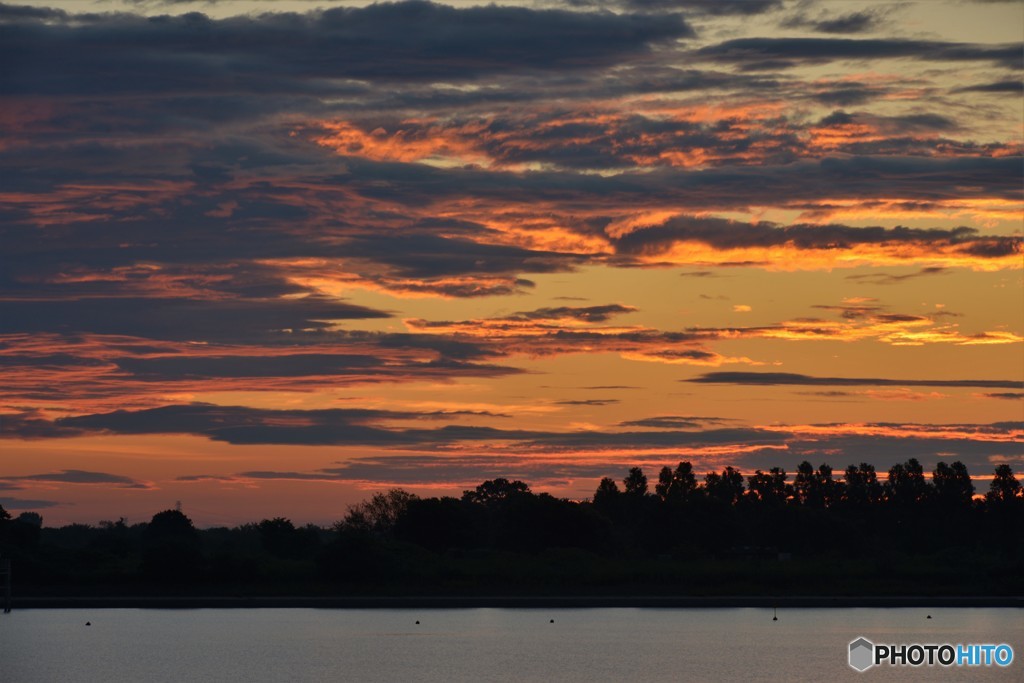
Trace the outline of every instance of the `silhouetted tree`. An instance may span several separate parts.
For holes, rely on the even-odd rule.
[[[743,477],[739,471],[728,465],[721,474],[709,473],[705,476],[705,491],[710,498],[729,504],[733,504],[741,498],[745,490],[743,481]]]
[[[808,461],[803,461],[798,466],[793,485],[794,494],[795,498],[800,504],[815,508],[824,508],[830,506],[842,497],[841,485],[833,478],[832,467],[824,463],[815,470]]]
[[[892,503],[902,506],[909,506],[924,501],[930,494],[931,488],[925,479],[922,466],[916,458],[911,458],[904,463],[895,465],[888,471],[888,479],[884,487],[884,493],[887,500]]]
[[[0,552],[4,551],[8,542],[8,531],[10,515],[0,504]]]
[[[882,498],[882,487],[877,478],[877,474],[874,466],[867,463],[860,463],[859,467],[852,464],[847,467],[844,474],[844,486],[842,499],[849,504],[856,506],[872,505],[877,503]]]
[[[1009,464],[1000,464],[996,468],[985,497],[986,519],[985,532],[989,539],[988,546],[997,549],[1002,557],[1006,558],[1003,571],[995,574],[996,579],[1002,578],[1007,588],[1017,594],[1021,592],[1024,574],[1024,545],[1019,542],[1021,531],[1024,527],[1024,490]]]
[[[1007,464],[1001,464],[996,467],[989,491],[986,495],[986,500],[991,504],[1008,504],[1021,498],[1024,494],[1021,485],[1014,475],[1011,467]]]
[[[43,519],[38,513],[26,511],[21,513],[17,517],[10,520],[6,526],[7,540],[14,545],[23,548],[29,548],[37,545],[40,539]]]
[[[97,551],[117,556],[126,556],[135,552],[139,535],[139,529],[129,527],[125,518],[121,517],[117,521],[105,520],[99,522],[98,532],[91,540],[90,547]]]
[[[304,529],[297,529],[289,519],[279,517],[272,519],[264,519],[257,526],[262,546],[272,555],[282,558],[294,559],[303,555],[306,551],[310,550],[315,542],[315,536],[310,534]]]
[[[943,508],[956,508],[970,505],[974,492],[974,486],[966,467],[962,462],[956,461],[950,466],[940,460],[932,474],[932,482],[934,487],[936,500]]]
[[[782,505],[793,495],[792,486],[786,482],[787,474],[784,470],[778,467],[772,467],[768,473],[764,473],[760,470],[756,470],[754,474],[748,477],[748,496],[759,502],[775,505]]]
[[[842,496],[843,483],[834,479],[832,467],[828,464],[822,463],[818,468],[816,474],[816,481],[824,507],[829,507],[840,500]]]
[[[624,490],[624,494],[628,496],[639,497],[643,497],[647,495],[648,491],[648,479],[640,467],[632,467],[623,481]]]
[[[501,505],[491,509],[486,517],[489,527],[488,539],[494,547],[506,550],[531,553],[553,548],[583,547],[592,549],[601,547],[607,534],[607,520],[596,514],[589,508],[584,508],[574,503],[556,498],[546,493],[535,495],[519,495],[511,497]]]
[[[197,533],[191,520],[179,510],[166,510],[153,516],[144,533],[146,540],[158,540],[168,538],[197,538]]]
[[[200,572],[202,559],[200,538],[190,519],[179,510],[167,510],[154,515],[142,534],[144,546],[142,564],[143,571],[152,577],[167,580],[182,581],[193,577]]]
[[[811,503],[813,497],[814,477],[814,471],[813,466],[806,460],[798,464],[793,484],[794,495],[797,502],[805,505]]]
[[[676,502],[686,501],[693,497],[697,484],[691,463],[687,462],[679,462],[674,471],[670,470],[667,466],[663,467],[659,474],[659,481],[656,487],[656,493],[662,501]]]
[[[525,483],[519,480],[511,481],[505,478],[499,478],[483,482],[472,491],[464,491],[462,499],[467,502],[489,505],[507,500],[515,496],[531,494],[530,487]]]
[[[483,520],[474,514],[475,505],[452,497],[418,499],[411,501],[399,517],[395,525],[394,532],[396,538],[413,543],[435,551],[442,551],[452,548],[465,548],[480,544],[482,533]]]
[[[671,468],[667,466],[663,466],[659,472],[658,482],[655,487],[655,493],[662,501],[666,501],[668,499],[672,481],[672,472]]]
[[[601,479],[593,497],[593,504],[597,509],[606,514],[612,514],[617,506],[621,492],[615,480],[609,477],[605,477]]]
[[[27,511],[19,514],[15,521],[36,527],[41,529],[43,525],[43,518],[38,512]]]
[[[391,532],[398,519],[411,502],[419,499],[416,495],[401,489],[395,488],[383,493],[376,493],[369,500],[349,506],[346,516],[337,526],[357,530],[379,534],[387,534]]]

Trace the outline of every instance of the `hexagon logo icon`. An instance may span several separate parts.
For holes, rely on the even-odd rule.
[[[872,642],[862,637],[859,638],[849,643],[849,665],[860,673],[873,666],[873,654],[874,646]]]

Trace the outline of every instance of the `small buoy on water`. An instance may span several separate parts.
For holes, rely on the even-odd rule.
[[[928,619],[932,619],[932,616],[931,615],[927,615],[926,619],[927,618]]]
[[[416,623],[415,624],[419,625],[420,623],[420,621],[418,620],[414,622]]]
[[[91,626],[91,622],[89,622],[87,621],[85,625],[87,626]]]
[[[551,623],[553,624],[554,623],[554,619],[552,619],[548,622]]]

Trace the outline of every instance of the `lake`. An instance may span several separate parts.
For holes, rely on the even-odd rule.
[[[778,621],[772,621],[772,609],[741,608],[679,609],[615,608],[561,609],[24,609],[0,616],[0,678],[4,683],[214,681],[637,681],[868,680],[872,675],[890,680],[1024,680],[1024,610],[980,608],[778,609]],[[876,643],[1007,643],[1013,647],[1016,659],[1010,667],[881,667],[860,674],[847,666],[847,645],[860,635]]]

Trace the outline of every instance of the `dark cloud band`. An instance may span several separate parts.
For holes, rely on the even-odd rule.
[[[707,384],[730,384],[771,386],[784,385],[813,386],[891,386],[908,387],[915,386],[938,387],[997,388],[1016,389],[1024,388],[1024,382],[1004,380],[943,380],[937,379],[907,380],[880,378],[818,377],[792,373],[724,372],[711,372],[683,381]]]
[[[590,13],[492,6],[461,9],[416,0],[398,3],[381,3],[359,8],[336,8],[304,14],[282,13],[215,19],[196,13],[175,16],[143,17],[121,14],[70,16],[39,12],[6,12],[0,62],[19,65],[17,69],[5,69],[0,77],[0,91],[9,94],[182,92],[257,91],[301,92],[324,88],[329,78],[398,81],[468,81],[490,74],[589,68],[614,64],[626,55],[645,52],[652,43],[693,36],[692,28],[678,15]]]
[[[1022,60],[1022,45],[1003,45],[995,46],[934,41],[893,39],[797,38],[741,38],[702,48],[697,51],[697,57],[714,61],[739,64],[751,68],[778,68],[846,59],[870,59],[903,58],[930,61],[969,62],[988,62],[1008,68],[1020,69]]]

